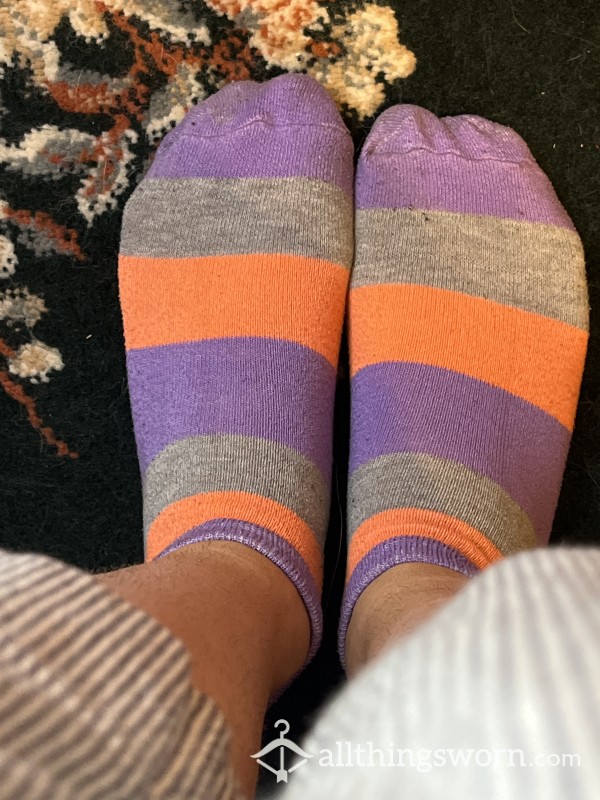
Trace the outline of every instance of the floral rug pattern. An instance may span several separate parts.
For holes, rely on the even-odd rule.
[[[20,277],[19,261],[24,250],[44,269],[49,269],[59,255],[84,268],[90,254],[85,243],[91,230],[107,212],[118,211],[152,159],[155,147],[165,133],[182,119],[188,108],[230,81],[252,79],[263,80],[286,71],[305,71],[326,86],[352,127],[375,114],[392,86],[415,71],[416,57],[403,44],[394,9],[384,3],[336,0],[180,0],[0,0],[0,388],[23,407],[28,421],[60,457],[77,457],[75,448],[58,438],[45,422],[36,397],[36,390],[59,372],[77,367],[65,360],[59,342],[44,342],[36,334],[36,326],[45,315],[60,315],[60,308],[49,306],[43,296],[30,291]]]

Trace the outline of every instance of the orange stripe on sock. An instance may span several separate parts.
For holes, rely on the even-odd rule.
[[[149,530],[146,548],[146,558],[151,561],[179,537],[191,529],[213,519],[228,519],[239,520],[269,529],[295,548],[304,560],[318,586],[322,584],[322,555],[312,530],[293,512],[284,506],[270,499],[248,493],[238,492],[213,492],[187,497],[170,505],[160,513]]]
[[[560,321],[458,292],[417,285],[377,285],[360,287],[351,291],[349,301],[351,370],[353,375],[365,366],[384,361],[403,361],[418,362],[460,372],[501,388],[528,401],[549,413],[570,430],[573,426],[587,343],[587,333]]]
[[[239,336],[268,337],[292,340],[315,350],[336,367],[348,278],[348,271],[341,266],[324,260],[288,255],[253,254],[199,258],[147,258],[124,256],[119,257],[119,277],[127,350],[204,339]]]
[[[502,552],[486,537],[479,531],[460,520],[438,512],[420,509],[405,508],[388,510],[375,515],[364,522],[353,535],[350,543],[348,559],[347,580],[361,560],[376,546],[397,536],[420,536],[439,541],[454,548],[479,568],[484,568],[503,557]]]

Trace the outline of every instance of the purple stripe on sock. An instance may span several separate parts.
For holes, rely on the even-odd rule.
[[[395,453],[424,453],[457,462],[492,480],[501,486],[529,516],[537,533],[550,531],[570,440],[570,432],[551,416],[529,403],[503,390],[456,372],[416,363],[391,362],[367,366],[353,378],[352,443],[349,468],[351,475],[359,466],[380,456]]]
[[[549,224],[573,230],[573,224],[562,207],[548,179],[534,162],[524,164],[511,164],[491,160],[468,161],[453,153],[441,154],[418,150],[402,154],[384,154],[377,166],[365,159],[358,162],[356,182],[356,206],[361,209],[382,208],[410,208],[476,214]],[[385,166],[385,180],[382,179],[383,162]]]
[[[307,660],[311,659],[317,651],[322,635],[322,613],[320,599],[320,592],[305,562],[295,548],[275,533],[265,528],[242,521],[227,519],[215,519],[187,531],[164,550],[157,558],[164,556],[187,545],[205,541],[226,541],[242,543],[261,553],[277,565],[292,582],[300,593],[309,615],[311,626],[311,641],[309,654]]]
[[[222,138],[217,149],[213,141],[200,139],[186,135],[174,140],[169,149],[161,150],[149,171],[147,178],[281,178],[304,177],[323,181],[339,187],[349,195],[353,196],[352,143],[335,131],[319,126],[298,129],[272,128],[262,123],[255,123],[253,129],[243,129]],[[328,158],[318,158],[318,152],[328,152]]]
[[[169,444],[185,437],[224,433],[258,436],[290,447],[313,461],[328,482],[331,476],[332,451],[331,434],[336,374],[329,362],[316,352],[294,342],[265,338],[240,337],[189,342],[129,351],[127,355],[130,393],[140,465],[143,474],[153,458]]]
[[[398,536],[390,539],[376,546],[366,554],[356,566],[346,586],[341,612],[338,637],[340,658],[345,668],[345,641],[348,627],[353,609],[359,597],[372,581],[392,567],[404,563],[418,562],[432,564],[452,569],[468,577],[476,575],[479,571],[470,561],[453,548],[439,541],[419,536]]]

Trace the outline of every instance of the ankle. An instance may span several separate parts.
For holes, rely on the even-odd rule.
[[[299,671],[305,663],[310,645],[310,623],[304,603],[297,589],[284,572],[269,559],[247,545],[234,542],[206,541],[181,550],[181,555],[186,558],[185,550],[189,549],[188,559],[192,573],[199,569],[205,572],[210,571],[215,588],[215,594],[220,594],[223,602],[241,629],[254,639],[254,650],[257,667],[269,676],[269,696],[280,691]]]
[[[229,629],[234,633],[246,665],[262,677],[260,683],[267,698],[278,691],[294,677],[304,664],[310,644],[310,628],[305,606],[296,588],[280,569],[269,560],[248,546],[234,542],[209,541],[187,546],[151,562],[98,576],[111,589],[158,620],[185,644],[191,654],[197,684],[203,681],[204,668],[205,638],[210,637],[211,650],[222,640],[226,649],[232,645],[225,635]]]
[[[353,675],[364,666],[379,655],[381,651],[401,636],[408,634],[431,616],[465,586],[469,579],[456,571],[428,563],[404,563],[389,569],[373,581],[360,596],[353,610],[346,639],[346,662],[349,676]]]

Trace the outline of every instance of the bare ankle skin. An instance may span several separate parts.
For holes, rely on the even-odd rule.
[[[353,676],[398,637],[408,634],[431,616],[467,584],[470,578],[447,568],[425,563],[406,563],[391,568],[374,580],[360,596],[353,611],[346,640],[346,661],[349,678]]]

